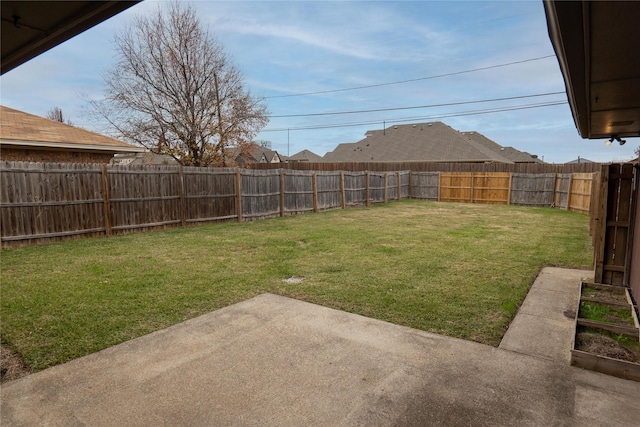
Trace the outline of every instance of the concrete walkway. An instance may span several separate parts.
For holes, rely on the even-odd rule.
[[[499,348],[428,333],[274,295],[266,294],[3,385],[0,396],[2,403],[0,425],[105,426],[438,426],[580,426],[584,425],[637,426],[640,420],[640,384],[569,366],[565,354],[567,335],[555,332],[556,320],[563,321],[558,312],[572,304],[555,303],[581,277],[591,273],[545,268],[534,288],[544,291],[527,300]],[[543,328],[540,319],[552,319]],[[543,307],[544,313],[533,311],[535,306]],[[563,350],[557,353],[555,343],[560,343]],[[528,349],[526,342],[538,343]]]

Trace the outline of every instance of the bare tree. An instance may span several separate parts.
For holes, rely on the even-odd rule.
[[[268,121],[266,106],[244,89],[242,77],[221,46],[203,27],[193,7],[173,1],[165,14],[159,6],[156,13],[148,17],[138,17],[115,37],[119,60],[105,77],[107,87],[104,101],[92,101],[93,106],[114,126],[123,138],[139,144],[155,153],[171,155],[184,165],[205,166],[228,166],[231,151],[242,152],[248,149],[253,138]]]
[[[63,114],[62,109],[56,106],[54,107],[48,111],[46,117],[51,120],[70,125],[74,125],[73,124],[70,120],[64,118]]]

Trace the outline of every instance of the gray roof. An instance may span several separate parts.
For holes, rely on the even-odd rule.
[[[244,165],[248,163],[278,163],[282,161],[282,157],[275,151],[262,146],[258,144],[252,143],[249,149],[242,154],[237,147],[231,148],[231,157],[240,165]]]
[[[596,163],[588,159],[580,157],[577,158],[577,159],[564,163],[566,164],[570,164],[587,163]]]
[[[322,157],[310,151],[305,149],[287,158],[289,159],[287,160],[298,161],[320,162],[324,160],[323,159]]]
[[[432,122],[392,126],[382,130],[374,130],[366,132],[364,139],[355,143],[347,143],[338,145],[335,150],[324,155],[324,161],[331,162],[346,162],[393,161],[397,162],[408,161],[457,162],[489,162],[514,163],[498,150],[494,150],[469,138],[460,132],[441,122]]]
[[[543,163],[538,157],[526,152],[521,151],[511,147],[504,147],[476,131],[470,131],[468,132],[462,132],[466,137],[487,148],[493,151],[498,152],[503,156],[515,163]]]

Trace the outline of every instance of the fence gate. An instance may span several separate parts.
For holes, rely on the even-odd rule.
[[[602,166],[599,203],[597,208],[596,219],[597,223],[596,228],[594,249],[595,265],[595,279],[597,283],[628,286],[633,237],[633,230],[631,226],[634,220],[634,204],[635,200],[634,191],[634,164],[612,164]]]

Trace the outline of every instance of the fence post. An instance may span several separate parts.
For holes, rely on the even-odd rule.
[[[398,200],[401,200],[401,172],[399,171],[397,171],[397,178],[398,196]]]
[[[312,177],[313,193],[313,210],[314,212],[318,212],[318,201],[317,180],[317,173],[313,173]]]
[[[558,208],[559,206],[559,202],[557,192],[558,194],[558,173],[554,173],[554,179],[553,198],[553,202],[552,207]]]
[[[180,214],[181,224],[183,228],[186,228],[186,212],[185,191],[183,165],[179,165],[179,188],[180,194],[179,192]]]
[[[340,181],[341,199],[341,203],[342,209],[346,209],[346,201],[344,173],[341,169],[340,174]]]
[[[103,163],[102,168],[102,176],[103,198],[104,221],[105,225],[105,233],[107,237],[111,236],[112,231],[111,228],[110,205],[109,189],[107,171],[107,165]]]
[[[473,203],[474,199],[473,200],[474,186],[474,172],[471,172],[470,175],[471,175],[470,180],[470,203]]]
[[[511,205],[511,195],[512,187],[513,173],[509,173],[509,181],[508,196],[507,205]]]
[[[438,179],[437,187],[438,191],[437,196],[437,201],[441,201],[441,173],[439,170],[437,173],[437,181]]]
[[[242,214],[242,198],[241,179],[241,175],[240,170],[236,171],[236,177],[235,181],[236,187],[236,210],[238,221],[238,222],[242,222],[243,221]]]
[[[413,178],[413,172],[411,169],[409,172],[409,179],[408,194],[408,198],[411,199],[413,198],[413,190],[412,186]]]
[[[285,212],[285,176],[284,169],[280,169],[280,201],[279,199],[280,205],[280,216],[284,218]]]
[[[366,202],[365,204],[368,208],[370,205],[370,174],[368,170],[366,172],[366,189],[365,187],[366,193]]]
[[[384,195],[383,197],[385,205],[388,201],[388,172],[385,172],[384,175]]]

